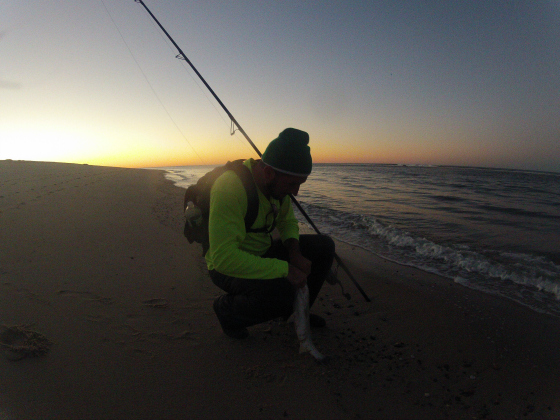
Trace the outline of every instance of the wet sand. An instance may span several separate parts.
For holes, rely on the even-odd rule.
[[[45,336],[52,344],[47,354],[13,361],[0,352],[0,419],[124,419],[205,418],[424,419],[531,419],[560,418],[560,319],[537,313],[509,301],[470,290],[438,276],[388,262],[358,248],[337,242],[338,252],[373,301],[367,304],[344,274],[338,275],[352,299],[346,301],[338,286],[325,285],[312,311],[327,318],[327,327],[312,332],[317,349],[332,357],[329,365],[318,365],[310,356],[298,354],[299,345],[292,324],[277,320],[250,328],[251,337],[242,341],[231,340],[221,332],[210,304],[220,292],[210,281],[197,245],[189,245],[182,235],[182,190],[165,180],[159,171],[34,162],[0,161],[0,324],[7,326],[24,325]]]

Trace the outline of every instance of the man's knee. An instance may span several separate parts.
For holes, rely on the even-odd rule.
[[[334,241],[330,236],[324,235],[319,235],[321,236],[322,244],[322,249],[323,247],[325,253],[334,255],[335,251],[335,245]]]
[[[333,257],[335,252],[335,244],[333,240],[330,236],[324,235],[300,235],[300,246],[302,253],[306,258],[315,259],[315,258],[326,259]]]

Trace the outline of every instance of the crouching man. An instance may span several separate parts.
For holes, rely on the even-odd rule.
[[[306,132],[288,127],[276,139],[272,140],[262,156],[262,160],[247,159],[244,163],[251,171],[258,195],[258,213],[253,226],[247,231],[244,220],[248,205],[247,193],[239,177],[231,170],[226,172],[217,179],[211,189],[209,221],[209,249],[205,256],[210,276],[214,284],[227,293],[215,299],[213,307],[224,333],[233,338],[243,339],[249,335],[247,327],[281,317],[288,318],[292,312],[296,289],[308,283],[310,295],[310,307],[315,300],[331,267],[335,251],[334,243],[330,237],[323,235],[299,235],[298,222],[294,215],[289,193],[295,196],[313,169],[309,145],[309,136]],[[317,315],[310,314],[311,327],[325,326],[325,320]],[[275,227],[280,234],[280,239],[273,242],[271,234]]]

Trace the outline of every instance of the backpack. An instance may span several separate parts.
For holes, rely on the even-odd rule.
[[[255,184],[250,169],[243,164],[244,160],[240,159],[233,161],[229,161],[224,165],[215,168],[203,176],[194,184],[188,187],[185,193],[184,202],[184,209],[186,209],[189,202],[193,203],[195,207],[191,214],[187,215],[187,219],[185,223],[184,234],[190,243],[196,242],[202,244],[203,251],[202,254],[204,256],[209,248],[209,238],[208,227],[210,207],[210,191],[215,181],[224,173],[229,170],[233,170],[242,182],[247,194],[247,211],[244,218],[246,232],[262,232],[269,231],[265,228],[250,229],[257,217],[259,208],[259,199]],[[191,210],[191,206],[188,207],[187,214]]]

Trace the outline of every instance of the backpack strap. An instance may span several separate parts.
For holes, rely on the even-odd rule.
[[[242,159],[226,163],[226,168],[235,172],[242,182],[247,194],[247,211],[244,219],[246,232],[250,232],[254,233],[265,232],[270,234],[276,225],[276,218],[275,218],[272,226],[267,228],[266,226],[259,228],[251,228],[257,218],[259,209],[259,198],[256,185],[253,178],[251,170],[243,164],[244,160]],[[280,207],[286,198],[285,196],[280,203]]]
[[[259,198],[255,183],[251,172],[249,168],[243,164],[244,160],[242,159],[226,163],[226,168],[235,172],[242,182],[247,194],[247,211],[244,218],[246,231],[249,232],[255,232],[261,230],[252,230],[251,227],[254,223],[257,217],[259,208]]]

